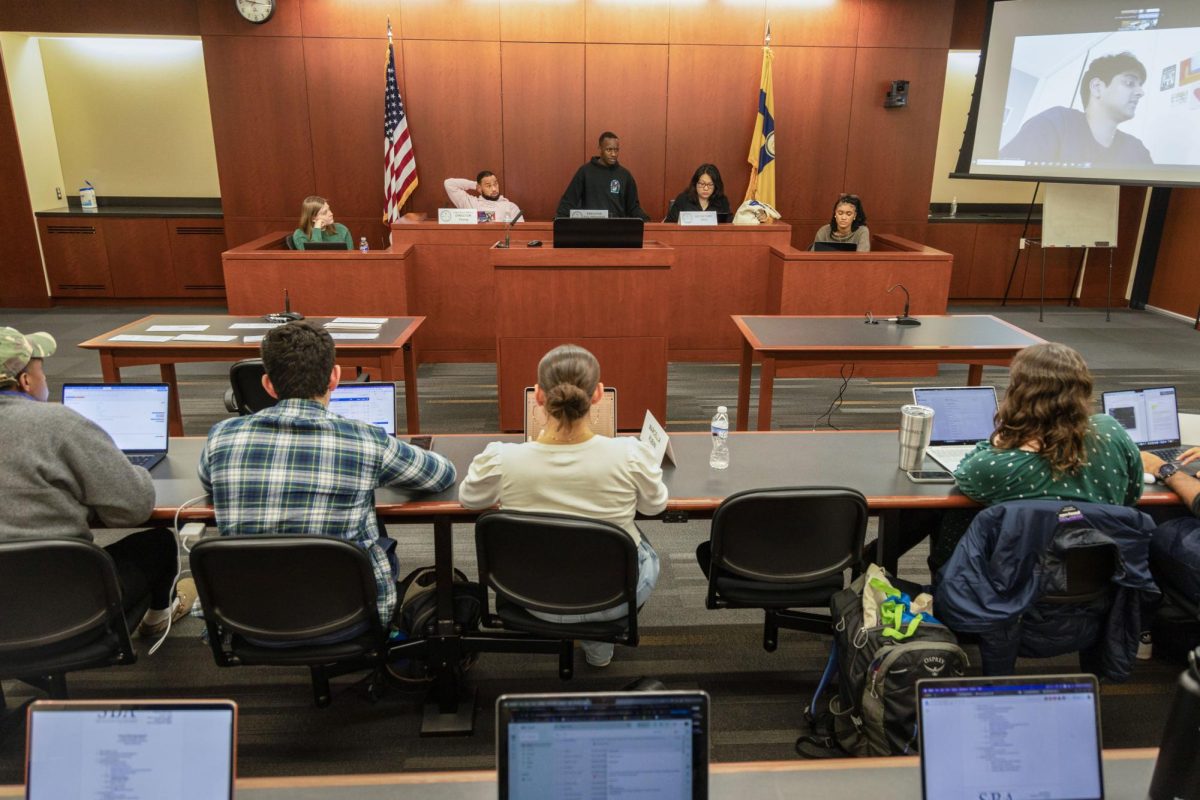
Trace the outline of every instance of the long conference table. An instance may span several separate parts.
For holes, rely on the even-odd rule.
[[[803,761],[720,763],[710,765],[709,796],[713,798],[796,798],[819,797],[825,800],[860,800],[871,796],[891,800],[920,800],[922,792],[918,757],[897,757]],[[301,776],[238,779],[236,786],[239,800],[446,800],[493,800],[497,795],[495,771],[457,771],[323,776]],[[1103,755],[1105,796],[1111,800],[1145,800],[1158,750],[1146,749],[1106,750]],[[19,786],[0,787],[0,797],[22,797],[24,789]]]

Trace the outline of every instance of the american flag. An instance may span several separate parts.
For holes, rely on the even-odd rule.
[[[391,223],[400,219],[402,207],[418,184],[415,159],[403,103],[398,89],[390,24],[388,28],[388,41],[385,96],[385,167],[384,172],[385,200],[384,223]]]

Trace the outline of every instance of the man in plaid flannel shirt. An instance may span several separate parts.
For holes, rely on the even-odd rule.
[[[274,534],[278,535],[319,534],[353,541],[368,552],[378,588],[377,609],[386,628],[397,605],[395,564],[381,543],[374,507],[374,488],[393,486],[436,492],[451,488],[456,478],[455,466],[443,456],[401,442],[374,425],[340,417],[328,410],[329,396],[340,380],[341,368],[335,362],[335,345],[328,332],[307,322],[293,322],[272,329],[263,339],[264,389],[280,402],[252,415],[223,420],[211,429],[199,462],[200,480],[211,495],[220,535]]]

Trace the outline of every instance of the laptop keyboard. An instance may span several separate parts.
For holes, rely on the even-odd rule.
[[[1174,461],[1180,458],[1185,451],[1184,447],[1173,447],[1169,448],[1156,449],[1149,451],[1166,461]]]
[[[953,472],[964,458],[975,449],[976,445],[944,445],[929,447],[927,451],[928,455],[932,456],[949,471]]]
[[[134,465],[149,469],[153,465],[163,458],[158,454],[148,454],[144,455],[127,455],[128,460]]]

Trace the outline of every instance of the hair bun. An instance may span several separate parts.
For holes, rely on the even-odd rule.
[[[551,417],[569,422],[573,422],[587,414],[591,406],[590,397],[583,389],[573,383],[559,383],[546,391],[546,408]]]

